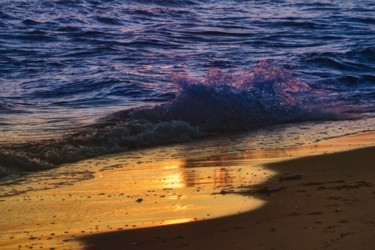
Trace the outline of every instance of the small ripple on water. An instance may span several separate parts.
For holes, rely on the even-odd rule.
[[[175,0],[171,1],[152,0],[112,1],[37,1],[3,1],[0,13],[0,64],[0,105],[2,142],[7,144],[19,141],[50,137],[59,133],[69,133],[78,128],[94,122],[97,118],[122,110],[167,102],[174,99],[178,90],[170,80],[170,73],[188,71],[193,78],[201,78],[213,67],[230,71],[246,71],[251,66],[263,59],[269,59],[273,64],[293,69],[299,78],[313,88],[327,90],[328,96],[323,96],[328,108],[334,105],[328,101],[330,96],[340,96],[342,106],[357,107],[356,112],[364,117],[374,113],[375,89],[374,68],[375,50],[373,42],[375,5],[370,0],[357,2],[343,1],[332,2],[322,1],[307,2],[302,0],[282,1],[202,1],[198,0],[190,1]]]

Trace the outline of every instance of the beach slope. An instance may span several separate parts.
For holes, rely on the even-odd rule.
[[[87,249],[93,250],[100,249],[290,249],[373,249],[375,242],[375,215],[373,211],[375,204],[375,146],[343,152],[306,157],[268,164],[267,167],[279,173],[272,180],[257,189],[256,195],[268,201],[266,205],[257,210],[246,213],[215,219],[167,226],[106,233],[92,235],[81,238]],[[242,195],[254,195],[254,191],[243,192]]]

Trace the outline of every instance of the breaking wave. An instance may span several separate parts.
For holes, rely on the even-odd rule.
[[[58,139],[21,145],[10,145],[0,150],[0,175],[6,175],[14,173],[35,171],[52,168],[61,164],[80,160],[106,154],[172,143],[184,142],[212,134],[223,133],[229,131],[248,130],[269,125],[312,120],[337,119],[338,113],[321,110],[317,101],[324,93],[314,89],[299,79],[294,77],[292,72],[279,68],[267,62],[261,62],[250,70],[243,72],[225,73],[217,69],[211,69],[205,79],[199,80],[191,78],[186,74],[173,74],[172,79],[179,89],[179,93],[173,101],[160,105],[128,110],[115,113],[103,118],[95,124],[80,130],[71,135]]]
[[[317,109],[313,101],[318,93],[313,94],[311,88],[299,79],[293,77],[291,72],[276,67],[266,62],[261,62],[251,70],[238,73],[224,73],[217,69],[211,69],[205,79],[201,81],[189,78],[187,74],[173,74],[173,80],[181,91],[178,97],[170,103],[156,107],[133,110],[129,116],[133,119],[144,119],[150,122],[177,120],[185,121],[205,132],[219,132],[231,130],[244,130],[267,125],[310,120],[322,119],[332,117],[333,113],[328,114]]]

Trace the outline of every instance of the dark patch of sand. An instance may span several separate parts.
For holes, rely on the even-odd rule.
[[[277,163],[268,164],[267,167],[280,173],[269,182],[258,188],[257,195],[268,201],[266,205],[257,210],[242,214],[216,219],[200,221],[190,223],[97,234],[80,238],[88,250],[105,249],[251,249],[286,249],[290,250],[311,249],[373,249],[375,242],[375,147],[352,150],[352,151],[301,158]],[[252,191],[242,195],[255,195]]]

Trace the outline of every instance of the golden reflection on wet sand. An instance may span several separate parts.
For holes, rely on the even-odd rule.
[[[275,174],[264,168],[262,164],[291,158],[339,151],[373,144],[375,134],[362,134],[351,136],[299,147],[259,151],[236,150],[237,144],[226,141],[219,146],[213,141],[203,141],[181,146],[172,146],[129,153],[106,156],[69,165],[39,174],[31,175],[27,177],[34,182],[1,188],[0,227],[1,231],[0,240],[0,249],[20,249],[33,247],[33,249],[57,248],[62,249],[79,248],[79,242],[75,240],[78,236],[101,232],[173,224],[218,217],[259,208],[265,202],[254,197],[241,196],[232,193],[264,182]],[[92,174],[94,178],[77,182],[69,186],[63,185],[58,175],[68,171]],[[33,191],[5,197],[7,188]],[[56,183],[60,184],[53,188]]]
[[[233,165],[229,164],[224,167],[214,161],[197,164],[181,159],[167,159],[157,160],[158,151],[148,150],[146,155],[139,158],[136,153],[131,161],[128,154],[109,156],[69,165],[65,167],[73,168],[77,167],[90,169],[95,172],[93,179],[76,183],[72,186],[43,190],[2,198],[0,225],[2,229],[1,241],[2,248],[14,248],[20,247],[47,248],[51,247],[66,248],[77,248],[79,243],[74,241],[75,236],[84,234],[179,223],[212,218],[255,209],[263,205],[263,201],[252,197],[246,197],[232,194],[222,195],[221,191],[237,191],[243,185],[253,185],[263,182],[266,177],[270,177],[273,173],[260,167],[252,167],[245,161],[240,161]]]

